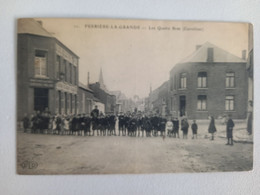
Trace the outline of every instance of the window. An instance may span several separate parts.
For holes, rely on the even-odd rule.
[[[59,108],[59,114],[61,114],[62,101],[61,103],[62,99],[61,101],[62,98],[61,95],[61,91],[58,91],[58,97],[59,101],[58,99],[59,103],[59,106],[58,104]]]
[[[63,61],[64,75],[64,80],[67,81],[67,64],[66,60]]]
[[[77,96],[75,94],[74,98],[75,96],[74,101],[75,99],[75,114],[77,114]]]
[[[67,82],[69,83],[71,79],[70,76],[70,63],[67,63],[66,67],[67,75]]]
[[[199,72],[198,75],[198,88],[206,88],[207,86],[207,72]]]
[[[180,88],[182,89],[186,89],[187,84],[187,80],[186,73],[181,73],[180,76]]]
[[[234,96],[226,96],[225,103],[225,110],[228,111],[233,111],[234,109]]]
[[[72,98],[73,97],[71,93],[70,96],[70,112],[72,115],[73,111],[73,104],[72,101],[73,103]]]
[[[235,86],[234,82],[235,74],[233,72],[230,72],[226,73],[226,88],[234,88]]]
[[[200,95],[198,96],[197,105],[197,110],[201,110],[202,111],[207,109],[207,96],[205,95]]]
[[[82,96],[82,112],[85,113],[85,93],[83,91]]]
[[[61,69],[60,64],[60,56],[57,55],[56,58],[56,65],[55,69],[56,73],[56,78],[59,79],[60,77],[60,70],[61,72],[60,67]]]
[[[67,114],[67,93],[65,93],[65,101],[64,99],[65,105],[65,114]]]
[[[76,67],[72,67],[74,68],[74,84],[77,85],[77,71]]]
[[[47,56],[47,52],[45,51],[36,50],[35,53],[34,62],[35,76],[43,76],[43,77],[47,76],[47,67],[46,62]]]
[[[70,83],[72,84],[73,83],[72,79],[73,75],[72,70],[73,68],[71,63],[69,64],[70,70],[69,69],[70,73]]]

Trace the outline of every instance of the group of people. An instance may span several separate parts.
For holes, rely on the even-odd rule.
[[[121,113],[117,116],[112,113],[104,115],[96,106],[92,111],[90,115],[85,114],[71,115],[63,115],[57,114],[53,116],[47,111],[41,112],[37,111],[30,117],[25,114],[23,121],[24,132],[30,129],[32,133],[48,133],[62,135],[82,135],[86,136],[95,135],[99,136],[113,135],[150,137],[159,135],[165,137],[165,136],[179,138],[179,127],[183,133],[183,139],[187,139],[189,125],[187,117],[182,117],[180,125],[178,118],[174,118],[168,117],[167,119],[156,114],[151,116],[145,115],[141,113]],[[233,131],[234,123],[230,116],[227,122],[227,133],[228,145],[233,145]],[[214,117],[210,116],[210,121],[208,131],[211,135],[211,140],[214,140],[214,135],[217,130],[215,124]],[[198,126],[195,119],[191,125],[192,133],[192,139],[197,138]],[[119,128],[115,128],[117,124]],[[118,129],[118,133],[117,135],[116,129]]]

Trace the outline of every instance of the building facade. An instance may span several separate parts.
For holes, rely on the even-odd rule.
[[[208,42],[203,45],[197,47],[196,51],[188,58],[175,65],[173,69],[170,72],[168,102],[169,100],[168,109],[173,116],[186,116],[192,119],[206,119],[210,114],[216,118],[225,114],[232,114],[232,117],[236,119],[245,119],[247,115],[248,90],[245,51],[242,51],[242,59]]]
[[[25,113],[30,114],[36,111],[41,111],[48,110],[53,114],[57,113],[64,114],[73,114],[77,113],[78,107],[78,73],[79,57],[72,51],[43,28],[41,22],[38,22],[33,19],[19,19],[18,22],[17,68],[17,109],[18,119],[20,119]]]
[[[169,105],[168,96],[169,90],[169,86],[168,88],[169,82],[167,81],[160,86],[154,90],[150,92],[149,97],[149,101],[151,106],[150,107],[150,111],[153,111],[151,112],[156,113],[164,117],[170,114],[168,109]]]

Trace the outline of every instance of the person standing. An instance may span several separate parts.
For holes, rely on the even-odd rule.
[[[24,133],[28,132],[27,131],[28,128],[29,130],[30,124],[30,120],[26,112],[24,115],[23,121],[22,119],[23,123]]]
[[[192,127],[191,125],[193,135],[192,139],[194,139],[196,137],[197,140],[197,132],[198,126],[195,119],[194,121],[193,119],[193,122]]]
[[[214,134],[217,130],[215,126],[215,120],[213,116],[209,116],[210,122],[208,129],[208,131],[211,135],[211,140],[214,140]]]
[[[174,138],[176,138],[176,134],[178,139],[179,137],[179,120],[176,116],[172,122],[173,122],[173,130]]]
[[[166,124],[166,136],[167,134],[170,138],[172,136],[173,128],[173,123],[170,118],[169,116],[167,123]]]
[[[93,134],[92,134],[94,137],[94,131],[97,130],[97,135],[98,133],[98,122],[99,112],[97,104],[95,107],[96,108],[91,111],[92,123],[92,128]]]
[[[187,139],[189,124],[187,118],[183,118],[185,119],[182,119],[181,124],[181,129],[183,132],[183,139]]]
[[[233,121],[230,114],[229,116],[228,114],[228,119],[226,127],[227,135],[227,141],[228,141],[226,145],[231,145],[232,147],[233,143],[233,127],[235,126]]]

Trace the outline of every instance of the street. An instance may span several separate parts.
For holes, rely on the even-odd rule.
[[[248,171],[252,169],[253,163],[253,144],[248,142],[240,141],[234,137],[235,142],[233,146],[227,146],[223,130],[219,130],[215,136],[215,140],[211,141],[205,132],[199,132],[198,139],[191,139],[191,131],[187,140],[166,137],[164,140],[161,136],[155,137],[101,136],[77,136],[36,134],[24,133],[18,130],[17,143],[17,170],[19,174],[118,174],[127,173],[131,174],[144,173],[170,173],[193,172],[208,172],[231,171]]]

